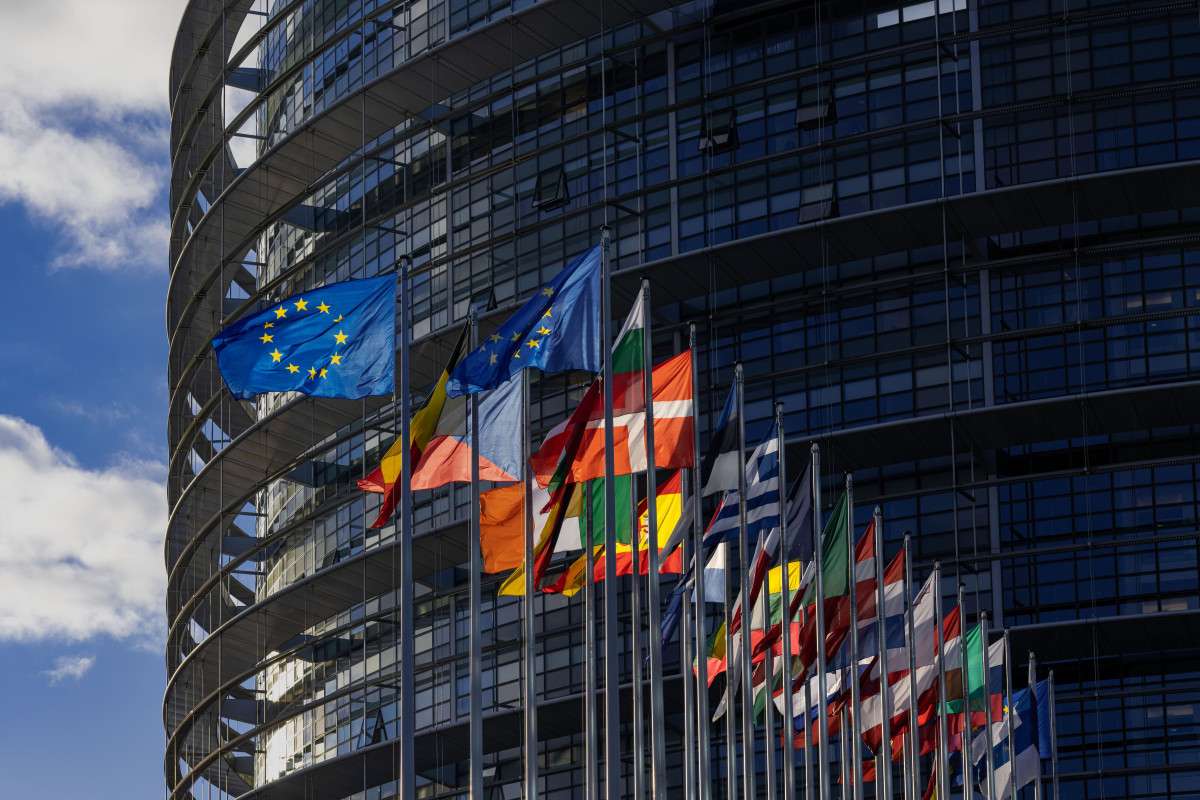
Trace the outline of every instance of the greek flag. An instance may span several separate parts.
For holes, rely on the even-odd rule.
[[[765,538],[780,527],[779,494],[779,441],[777,429],[774,422],[765,437],[755,450],[745,468],[746,495],[748,499],[746,510],[748,541],[756,541],[761,534]],[[737,490],[727,492],[704,537],[703,545],[706,549],[720,542],[737,539],[739,532],[739,513],[740,499]]]

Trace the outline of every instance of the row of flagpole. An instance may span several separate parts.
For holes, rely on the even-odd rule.
[[[852,477],[845,480],[850,665],[836,673],[839,691],[849,682],[849,706],[842,704],[839,721],[829,719],[829,661],[819,448],[811,447],[812,586],[816,602],[797,609],[802,627],[815,615],[815,676],[801,663],[800,711],[804,748],[797,748],[793,699],[797,653],[792,653],[793,600],[804,587],[791,587],[783,404],[774,406],[778,472],[775,494],[780,562],[782,729],[785,743],[780,754],[775,745],[775,654],[771,645],[765,656],[766,797],[830,799],[834,777],[831,725],[839,724],[841,776],[853,800],[863,798],[862,724],[857,576]],[[649,793],[654,800],[665,798],[667,789],[660,582],[660,543],[655,456],[651,305],[648,280],[642,280],[646,472],[648,693],[641,679],[641,536],[634,513],[633,562],[633,784],[637,798],[642,797],[644,723],[649,719]],[[604,592],[602,614],[597,614],[594,504],[588,484],[581,536],[587,565],[584,585],[585,667],[584,728],[586,798],[623,797],[620,680],[619,592],[610,584]],[[758,735],[755,711],[747,482],[743,369],[735,366],[737,454],[738,607],[732,603],[731,571],[725,568],[725,740],[726,796],[756,797]],[[691,443],[696,466],[690,470],[690,534],[680,544],[694,600],[682,600],[681,645],[685,711],[683,775],[685,798],[712,798],[712,721],[709,715],[708,622],[699,430],[693,422]],[[883,519],[877,507],[872,517],[874,599],[878,645],[881,740],[875,762],[876,797],[892,798],[893,743],[902,747],[901,774],[904,800],[921,798],[920,723],[916,643],[910,537],[904,536],[904,596],[908,708],[904,734],[894,742],[891,734],[893,695],[888,659]],[[522,623],[523,755],[524,797],[538,797],[535,577],[535,546],[529,372],[522,372],[522,467],[525,572]],[[412,466],[406,457],[401,461],[400,550],[402,687],[399,773],[401,797],[415,796],[413,667]],[[602,230],[600,329],[605,352],[602,373],[604,416],[603,560],[605,580],[617,579],[617,520],[613,395],[611,276],[608,228]],[[482,604],[479,504],[472,501],[470,571],[470,797],[483,799]],[[942,612],[941,569],[935,561],[932,578],[939,710],[932,771],[938,798],[951,795],[945,618]],[[400,438],[410,442],[408,275],[401,266]],[[967,649],[963,640],[959,646],[963,686],[961,736],[962,767],[968,774],[974,754]],[[470,395],[471,493],[479,496],[479,395]],[[988,797],[998,797],[992,714],[985,711],[985,778]],[[992,702],[986,613],[980,613],[985,706]],[[1013,700],[1008,630],[1003,631],[1005,678],[1002,694]],[[689,326],[692,386],[699,384],[695,324]],[[598,618],[604,620],[604,677],[597,675]],[[1009,748],[1016,741],[1012,712],[1004,720]],[[477,313],[471,309],[471,346],[479,344]],[[741,683],[740,732],[734,714],[736,683]],[[1029,692],[1036,683],[1035,660],[1029,653]],[[1057,748],[1052,755],[1054,796],[1057,800]],[[758,550],[767,546],[769,531],[759,530]],[[815,726],[809,686],[816,678]],[[738,741],[741,745],[741,786],[736,775]],[[1040,760],[1034,796],[1042,796]],[[957,606],[961,626],[963,598],[960,586]],[[740,613],[741,626],[734,634],[734,616]],[[1051,672],[1051,740],[1054,726]],[[597,703],[603,684],[603,715]],[[776,759],[782,755],[782,786]],[[762,601],[770,608],[769,588]],[[599,747],[603,719],[603,752]]]

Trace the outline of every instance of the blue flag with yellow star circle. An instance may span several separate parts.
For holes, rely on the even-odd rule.
[[[264,392],[297,391],[310,396],[355,399],[373,395],[391,394],[394,390],[395,360],[395,275],[339,282],[295,295],[224,327],[212,340],[219,368],[232,396],[244,400]]]
[[[573,261],[459,363],[449,377],[446,387],[447,397],[455,397],[495,388],[522,369],[535,366],[548,373],[575,370],[598,372],[601,368],[599,316],[601,248],[598,244]]]

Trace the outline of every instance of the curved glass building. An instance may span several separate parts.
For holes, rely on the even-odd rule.
[[[782,401],[792,466],[820,445],[830,501],[843,472],[853,472],[859,530],[881,506],[889,558],[911,530],[921,576],[941,560],[948,600],[965,584],[967,616],[1011,627],[1015,653],[1055,669],[1062,797],[1183,798],[1200,794],[1200,40],[1200,12],[1194,0],[694,0],[189,0],[172,55],[171,283],[165,307],[170,356],[167,690],[164,699],[166,798],[385,800],[398,796],[401,685],[409,680],[416,696],[414,766],[417,798],[468,796],[468,486],[417,494],[413,538],[415,665],[401,669],[399,530],[371,527],[381,498],[355,488],[398,435],[399,407],[388,397],[349,402],[270,393],[248,403],[228,396],[209,343],[220,326],[299,290],[393,271],[411,259],[412,381],[418,400],[445,364],[471,304],[486,304],[493,326],[611,226],[616,318],[624,314],[643,274],[651,280],[658,357],[686,348],[689,320],[698,324],[702,440],[720,412],[735,361],[745,364],[747,441],[758,441]],[[583,603],[554,595],[536,600],[536,698],[523,695],[522,601],[497,597],[495,575],[483,583],[484,796],[522,797],[521,707],[538,703],[539,797],[580,797],[584,783]],[[671,796],[681,796],[683,717],[677,643],[666,647],[666,739]],[[576,405],[588,376],[556,375],[533,380],[535,440]],[[724,749],[714,727],[712,796],[724,797]]]

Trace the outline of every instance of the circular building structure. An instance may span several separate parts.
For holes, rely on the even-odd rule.
[[[1200,789],[1200,565],[1200,433],[1200,8],[1195,0],[821,0],[811,3],[742,0],[189,0],[171,60],[171,280],[166,305],[170,379],[165,773],[168,799],[385,800],[402,795],[402,686],[413,690],[411,757],[416,798],[469,796],[470,490],[461,485],[416,494],[412,531],[372,527],[381,499],[356,488],[399,434],[399,403],[388,397],[349,401],[270,393],[246,402],[229,396],[209,345],[220,327],[295,292],[411,266],[409,374],[417,402],[439,375],[473,304],[493,327],[610,227],[615,320],[626,312],[643,275],[651,279],[655,351],[661,359],[687,347],[688,321],[698,324],[697,422],[706,443],[738,361],[745,366],[747,442],[760,438],[783,402],[790,465],[820,445],[829,502],[844,473],[853,473],[858,529],[881,507],[887,558],[911,531],[918,578],[940,560],[948,602],[964,584],[967,616],[1010,628],[1018,674],[1031,651],[1054,672],[1062,797],[1185,798]],[[538,797],[582,797],[586,757],[584,613],[580,600],[548,595],[535,599],[536,697],[524,692],[522,600],[496,596],[501,576],[486,576],[482,604],[483,798],[523,797],[522,707],[537,704]],[[665,731],[669,796],[683,796],[684,709],[677,640],[666,647]],[[534,441],[575,407],[589,377],[571,373],[533,378]],[[402,596],[412,588],[414,663],[403,664]],[[724,745],[714,726],[712,797],[725,797]],[[411,587],[402,584],[402,534],[411,536]],[[632,758],[620,764],[624,794],[633,792]]]

